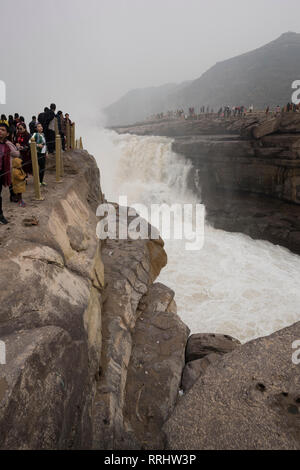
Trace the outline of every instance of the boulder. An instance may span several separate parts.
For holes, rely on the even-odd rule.
[[[172,415],[164,427],[168,449],[180,450],[300,450],[300,379],[298,359],[300,354],[294,348],[300,337],[300,322],[266,337],[256,339],[241,346],[230,353],[223,356],[200,377],[189,392],[180,399]]]
[[[212,334],[205,333],[203,334],[195,334],[191,336],[188,340],[186,348],[186,361],[187,363],[195,360],[200,359],[212,353],[221,354],[225,354],[232,351],[237,348],[241,344],[238,340],[228,335]]]

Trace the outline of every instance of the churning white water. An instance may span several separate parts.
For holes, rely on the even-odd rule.
[[[243,341],[268,334],[300,320],[300,258],[285,249],[263,241],[255,241],[245,235],[228,233],[221,230],[216,230],[206,225],[204,247],[199,251],[185,251],[185,240],[166,241],[166,249],[168,256],[168,266],[162,271],[159,280],[175,290],[178,313],[193,333],[200,332],[209,332],[229,334]],[[105,189],[106,197],[117,202],[119,195],[127,195],[129,204],[142,203],[149,205],[153,203],[196,203],[198,198],[187,189],[187,178],[191,165],[182,157],[171,151],[171,139],[159,137],[142,137],[126,135],[119,135],[110,131],[103,131],[95,153],[102,175],[102,185]],[[113,184],[106,185],[108,181]]]

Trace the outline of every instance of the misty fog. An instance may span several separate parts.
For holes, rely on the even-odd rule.
[[[287,30],[297,31],[300,6],[298,0],[253,0],[249,1],[229,0],[225,2],[221,0],[113,0],[69,0],[46,2],[24,1],[16,0],[12,2],[1,2],[0,13],[2,19],[1,32],[1,68],[0,77],[7,85],[7,104],[0,107],[3,113],[19,112],[29,118],[54,101],[58,107],[82,123],[91,118],[92,122],[99,122],[101,109],[118,99],[130,89],[156,86],[171,82],[180,82],[196,78],[215,63],[258,47],[274,39]]]

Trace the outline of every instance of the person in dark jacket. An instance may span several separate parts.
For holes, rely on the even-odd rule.
[[[43,126],[46,138],[48,151],[50,154],[55,152],[55,136],[56,138],[55,131],[55,126],[56,116],[55,112],[56,110],[56,106],[53,102],[50,106],[50,109],[47,115],[47,129],[45,130],[44,126]]]
[[[17,148],[20,152],[21,156],[21,158],[23,161],[23,168],[26,174],[31,174],[33,173],[32,166],[30,148],[30,135],[27,131],[26,124],[24,123],[19,123],[19,124],[17,128],[17,133],[15,139],[15,143]]]
[[[14,124],[16,128],[19,122],[20,122],[20,118],[18,113],[15,113],[14,116]]]
[[[45,107],[43,112],[38,115],[38,122],[42,124],[44,130],[45,132],[48,126],[47,119],[49,111],[50,111],[48,107]]]
[[[9,115],[8,122],[9,128],[9,132],[12,138],[13,139],[15,135],[16,129],[15,125],[14,124],[14,119],[12,115]]]
[[[32,120],[29,124],[30,134],[32,135],[36,132],[37,120],[36,116],[32,116]]]
[[[62,150],[65,151],[65,141],[66,129],[64,117],[62,111],[58,111],[57,116],[58,126],[58,130],[61,137],[62,145]]]
[[[9,222],[6,219],[3,214],[2,203],[2,197],[1,195],[2,191],[2,187],[9,186],[11,183],[11,161],[10,148],[7,144],[6,141],[8,137],[9,133],[9,129],[7,125],[3,123],[4,124],[0,124],[0,224],[5,225]]]
[[[19,151],[14,144],[15,138],[14,134],[12,133],[10,127],[9,129],[9,134],[6,140],[6,144],[10,147],[10,156],[12,159],[16,158],[20,158],[20,153]],[[18,202],[16,196],[13,191],[13,186],[11,183],[9,187],[10,197],[10,202]]]

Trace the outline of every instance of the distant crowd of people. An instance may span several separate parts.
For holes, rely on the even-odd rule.
[[[277,105],[274,111],[274,114],[277,115],[288,112],[295,112],[299,113],[300,111],[300,102],[297,106],[295,103],[288,102],[285,106],[281,107],[282,106]],[[269,105],[266,109],[266,113],[267,115],[270,113],[270,109]]]
[[[186,113],[183,108],[178,109],[174,111],[168,111],[164,113],[158,113],[150,116],[149,120],[175,119],[198,119],[205,115],[214,115],[214,109],[209,106],[199,106],[199,113],[195,112],[195,107],[189,107]],[[244,106],[236,106],[232,107],[226,106],[220,108],[216,115],[219,117],[241,116],[246,114],[248,112],[253,112],[253,104],[248,109]]]
[[[7,116],[2,113],[0,121],[0,224],[6,225],[8,222],[3,213],[2,202],[2,187],[9,187],[10,195],[10,202],[17,203],[21,208],[26,206],[22,196],[26,192],[27,178],[33,173],[31,160],[30,143],[32,138],[36,141],[39,169],[40,186],[46,186],[47,184],[44,180],[46,165],[46,155],[55,153],[56,126],[61,139],[63,152],[65,150],[66,140],[67,124],[73,125],[67,112],[65,116],[61,110],[56,113],[56,105],[51,103],[50,107],[45,107],[43,112],[37,116],[32,116],[32,120],[28,125],[28,130],[24,117],[17,114]]]
[[[186,113],[183,108],[178,109],[175,111],[168,111],[164,113],[158,113],[150,116],[149,120],[176,119],[200,119],[204,115],[208,117],[211,116],[222,118],[241,117],[245,116],[254,112],[254,107],[255,106],[251,105],[247,108],[245,105],[233,106],[226,105],[219,108],[216,114],[213,108],[209,106],[201,106],[198,108],[199,112],[198,113],[195,111],[195,107],[189,107]],[[272,109],[268,105],[265,111],[267,115],[271,113],[275,115],[280,114],[284,112],[300,112],[300,106],[293,103],[287,103],[287,105],[280,107],[279,105]]]
[[[221,107],[218,112],[218,116],[227,118],[232,116],[235,117],[239,117],[243,116],[247,113],[251,113],[255,110],[254,109],[253,105],[249,106],[248,110],[244,105],[240,106],[235,106],[231,107],[227,106]]]

